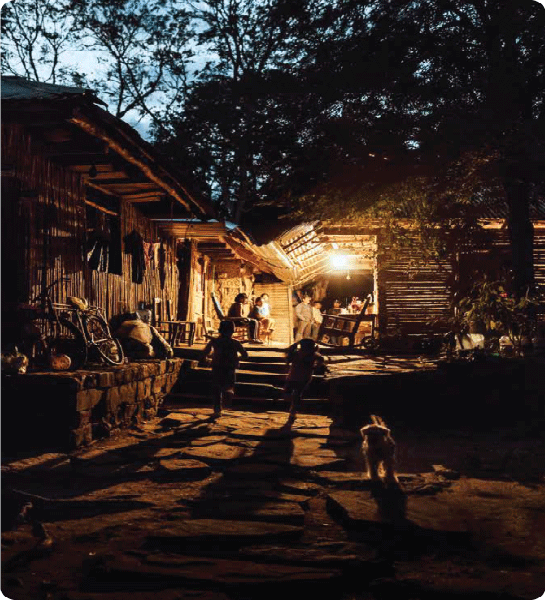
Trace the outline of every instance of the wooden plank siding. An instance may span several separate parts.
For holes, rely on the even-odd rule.
[[[392,333],[399,328],[403,334],[418,333],[442,328],[437,322],[448,317],[451,312],[451,293],[450,288],[453,277],[452,263],[448,261],[434,262],[426,260],[411,248],[392,249],[380,241],[377,259],[377,282],[379,326],[383,333]]]
[[[534,231],[534,269],[536,285],[542,302],[545,302],[545,228],[542,227],[538,228],[536,227]]]
[[[86,258],[86,190],[82,177],[45,159],[37,153],[30,135],[17,125],[2,126],[3,174],[3,189],[9,191],[3,199],[3,265],[12,258],[18,286],[17,301],[27,302],[41,291],[43,273],[48,284],[61,277],[69,276],[70,280],[55,287],[51,292],[54,301],[63,302],[67,296],[85,297],[93,304],[105,309],[108,319],[125,309],[134,310],[140,301],[150,303],[156,298],[161,298],[162,317],[166,319],[166,299],[172,300],[173,315],[177,315],[179,281],[176,260],[176,239],[164,239],[167,252],[165,286],[161,288],[158,269],[146,269],[143,282],[139,285],[131,281],[131,256],[122,252],[122,275],[89,270]],[[134,230],[138,231],[146,242],[159,242],[160,236],[156,226],[127,201],[120,201],[121,238]]]
[[[287,346],[291,344],[293,340],[293,308],[291,302],[291,287],[284,283],[254,283],[255,298],[265,293],[269,295],[269,301],[271,309],[271,317],[275,319],[275,331],[273,337],[273,343]]]

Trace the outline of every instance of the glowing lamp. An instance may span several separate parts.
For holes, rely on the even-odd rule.
[[[331,266],[335,269],[342,269],[346,267],[348,263],[348,257],[344,255],[340,255],[336,254],[338,255],[332,255],[330,258]]]

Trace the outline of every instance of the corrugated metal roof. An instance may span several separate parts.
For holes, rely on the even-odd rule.
[[[34,81],[18,76],[3,76],[1,82],[1,96],[2,100],[46,100],[64,98],[74,96],[90,96],[94,101],[103,102],[96,98],[91,90],[85,88],[52,84]]]

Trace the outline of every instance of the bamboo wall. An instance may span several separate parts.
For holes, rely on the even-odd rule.
[[[274,343],[287,346],[291,344],[293,340],[293,314],[294,310],[291,300],[291,287],[284,283],[255,283],[254,291],[256,298],[264,293],[269,294],[269,301],[271,309],[271,316],[275,321],[275,330],[272,338]]]
[[[89,270],[86,261],[86,219],[85,188],[80,176],[51,163],[36,153],[30,136],[19,125],[2,126],[3,174],[2,178],[3,198],[2,230],[3,268],[9,267],[17,292],[9,296],[19,302],[28,302],[41,291],[43,275],[48,285],[60,277],[69,276],[70,280],[55,287],[51,293],[54,301],[64,302],[67,296],[85,297],[93,304],[105,309],[108,319],[126,309],[135,310],[139,302],[152,303],[154,298],[161,298],[162,317],[166,319],[166,300],[172,300],[173,318],[177,316],[179,279],[176,261],[176,242],[172,239],[166,240],[167,255],[165,286],[161,289],[158,269],[146,269],[142,284],[133,283],[131,279],[131,256],[122,252],[122,275]],[[147,242],[159,242],[160,238],[156,226],[126,201],[121,201],[121,238],[136,229]]]

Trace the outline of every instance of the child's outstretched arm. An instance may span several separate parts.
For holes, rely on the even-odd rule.
[[[249,357],[247,350],[244,347],[239,341],[237,347],[237,352],[240,354],[243,359],[248,359]]]
[[[198,362],[198,365],[202,367],[202,366],[206,366],[206,360],[211,351],[213,347],[212,342],[212,340],[208,342],[208,343],[204,349],[202,354]]]
[[[298,342],[296,342],[286,349],[286,360],[287,364],[291,363],[293,359],[293,356],[298,346]]]
[[[203,353],[201,357],[201,361],[204,361],[210,353],[213,347],[212,342],[213,341],[209,341],[207,345],[205,347],[203,351]]]

